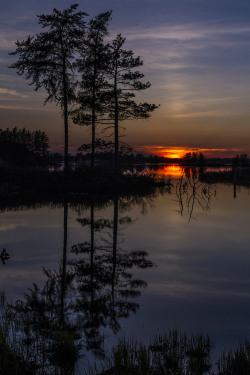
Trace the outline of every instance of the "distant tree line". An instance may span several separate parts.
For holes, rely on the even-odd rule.
[[[114,155],[114,168],[118,169],[121,146],[121,121],[135,119],[147,119],[158,106],[154,104],[135,102],[135,93],[150,88],[150,83],[141,81],[144,75],[137,70],[144,63],[139,57],[135,57],[133,51],[124,49],[125,39],[119,33],[111,42],[108,29],[112,11],[99,14],[88,22],[85,20],[88,14],[77,10],[78,5],[74,4],[61,12],[55,8],[52,13],[47,15],[38,15],[38,21],[44,31],[34,36],[28,36],[25,40],[16,42],[17,49],[10,55],[18,55],[18,60],[9,67],[15,69],[19,75],[24,75],[34,86],[36,91],[43,87],[48,94],[45,103],[54,102],[60,106],[64,121],[64,138],[65,142],[64,153],[65,175],[67,175],[69,158],[68,147],[68,133],[69,121],[70,117],[75,124],[89,126],[91,130],[91,166],[94,166],[97,140],[97,126],[101,133],[109,137],[109,146],[112,146]]]
[[[206,164],[206,159],[203,153],[193,152],[189,152],[182,158],[181,159],[181,163],[182,165],[193,166],[205,166]]]
[[[10,165],[25,166],[44,166],[48,164],[48,160],[49,154],[48,150],[49,144],[49,139],[45,132],[39,130],[33,131],[26,130],[25,128],[21,129],[14,128],[12,129],[8,128],[4,130],[0,129],[0,160],[12,164]]]
[[[150,163],[155,164],[162,163],[171,162],[171,159],[167,159],[156,155],[152,155],[146,156],[141,153],[129,152],[123,152],[125,153],[120,153],[120,157],[119,158],[122,165],[127,164],[132,164],[141,163],[139,164]],[[96,160],[103,161],[109,161],[111,162],[114,158],[114,153],[111,151],[103,151],[101,152],[96,152]],[[91,153],[81,154],[83,153],[77,153],[75,156],[75,160],[78,161],[87,161],[91,162]]]
[[[249,166],[250,164],[250,160],[247,154],[243,153],[232,158],[207,158],[202,154],[204,153],[192,152],[188,152],[184,157],[180,159],[180,163],[183,165],[192,166],[202,166],[200,167],[207,165],[222,165],[231,164],[234,166]]]
[[[233,158],[232,159],[232,164],[235,166],[249,166],[250,164],[250,162],[247,154],[243,153],[244,154],[237,155]]]

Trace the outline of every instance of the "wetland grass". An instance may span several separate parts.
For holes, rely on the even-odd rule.
[[[214,345],[209,336],[204,334],[189,334],[175,330],[171,330],[163,334],[158,334],[153,337],[148,345],[137,340],[122,340],[106,357],[99,366],[94,365],[92,369],[80,371],[76,365],[79,354],[72,336],[67,332],[62,330],[51,346],[47,338],[37,334],[37,336],[32,335],[33,330],[29,327],[22,327],[22,322],[18,321],[11,307],[6,304],[5,298],[2,293],[1,298],[0,343],[0,374],[9,375],[250,375],[250,341],[246,340],[235,349],[222,353],[216,363],[212,353]]]

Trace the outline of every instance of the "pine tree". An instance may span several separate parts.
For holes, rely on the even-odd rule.
[[[91,145],[91,166],[94,167],[94,163],[96,143],[96,127],[98,123],[102,122],[103,112],[103,107],[101,98],[103,90],[107,88],[108,83],[106,78],[107,72],[107,47],[104,43],[104,39],[108,34],[108,23],[111,18],[111,11],[97,15],[94,19],[91,19],[88,25],[88,30],[86,34],[85,42],[82,46],[77,64],[81,77],[80,90],[77,99],[79,106],[73,113],[73,121],[81,125],[91,125],[92,142]]]
[[[149,118],[151,114],[158,106],[154,104],[144,103],[137,104],[135,100],[135,92],[143,91],[152,85],[148,82],[144,83],[140,80],[145,76],[135,69],[143,65],[143,61],[138,57],[134,57],[133,51],[122,49],[126,39],[119,34],[116,38],[109,46],[109,63],[108,72],[110,87],[108,91],[104,95],[103,100],[106,104],[106,112],[114,130],[115,167],[116,171],[118,168],[120,128],[120,122],[133,119],[145,119]]]
[[[16,42],[16,50],[9,54],[19,56],[19,59],[9,67],[17,70],[18,75],[24,75],[25,79],[31,80],[30,84],[35,86],[36,91],[43,87],[48,93],[45,103],[53,101],[60,105],[64,120],[64,137],[65,143],[64,148],[65,176],[67,176],[68,170],[68,137],[69,115],[69,106],[75,98],[76,81],[75,80],[75,54],[79,49],[83,39],[85,30],[85,23],[84,18],[87,14],[81,11],[77,12],[78,5],[74,4],[67,9],[61,11],[54,9],[52,14],[44,15],[38,15],[39,23],[43,29],[47,29],[47,31],[42,32],[34,36],[28,36],[26,40]]]

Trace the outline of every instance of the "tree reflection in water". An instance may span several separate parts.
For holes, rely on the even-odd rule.
[[[103,343],[104,337],[101,333],[101,328],[108,327],[116,334],[120,329],[119,319],[129,317],[130,312],[135,312],[139,308],[139,304],[131,299],[140,296],[140,288],[146,287],[147,283],[145,281],[133,278],[133,273],[128,271],[135,267],[140,268],[148,268],[153,266],[153,263],[147,259],[148,255],[145,251],[129,251],[122,249],[119,239],[123,227],[133,223],[132,219],[129,216],[119,217],[119,207],[124,206],[124,200],[114,195],[113,202],[113,219],[95,219],[95,208],[92,202],[90,212],[90,218],[79,218],[78,221],[83,227],[90,226],[90,240],[73,246],[72,253],[77,254],[78,258],[70,262],[75,278],[75,287],[78,292],[75,308],[85,333],[87,348],[94,350],[98,355],[103,354]]]
[[[73,283],[74,276],[67,268],[67,245],[68,223],[68,204],[66,199],[64,202],[64,212],[63,223],[64,227],[63,242],[63,250],[61,263],[59,269],[54,271],[43,269],[47,279],[44,286],[40,289],[35,283],[25,294],[23,300],[18,300],[12,307],[15,312],[15,319],[19,321],[19,325],[21,333],[22,344],[33,349],[29,352],[37,357],[33,359],[30,355],[27,359],[29,363],[35,361],[38,368],[43,369],[55,367],[55,374],[60,373],[74,374],[76,363],[79,357],[80,349],[80,328],[77,323],[73,314],[72,307],[72,302],[66,292]]]
[[[202,172],[202,169],[192,168],[186,167],[188,168],[183,169],[183,172],[180,178],[176,181],[175,191],[179,207],[178,211],[182,217],[186,209],[188,216],[189,223],[194,218],[194,214],[196,206],[198,206],[204,211],[209,211],[212,197],[216,197],[216,189],[210,185],[206,183],[202,183],[199,178],[199,176]]]
[[[74,374],[77,361],[84,347],[99,356],[104,355],[104,329],[109,327],[115,335],[120,329],[119,319],[129,317],[130,313],[138,310],[140,304],[132,299],[140,296],[140,289],[148,286],[145,281],[133,277],[132,269],[137,268],[143,269],[152,267],[153,263],[148,258],[147,251],[127,250],[122,248],[122,230],[128,225],[134,224],[131,217],[122,215],[130,206],[140,204],[145,211],[147,198],[124,199],[114,195],[113,200],[105,204],[113,207],[113,219],[102,218],[96,219],[94,214],[103,206],[97,205],[93,201],[88,208],[85,204],[83,211],[80,206],[75,209],[81,213],[89,209],[90,213],[89,217],[81,217],[77,219],[81,226],[89,228],[89,238],[84,242],[72,246],[69,259],[67,239],[68,235],[68,204],[66,198],[64,202],[64,227],[62,260],[58,270],[44,270],[47,279],[43,287],[39,288],[35,283],[26,293],[23,300],[16,301],[12,308],[15,312],[15,319],[18,320],[21,340],[28,347],[36,347],[40,354],[34,358],[30,354],[27,359],[36,363],[39,368],[53,367],[57,369],[58,373]]]
[[[68,245],[68,200],[65,196],[64,205],[63,225],[64,229],[62,257],[59,268],[55,270],[44,269],[46,280],[45,284],[40,288],[35,284],[27,291],[23,300],[15,303],[12,307],[18,324],[19,336],[26,351],[26,359],[30,362],[34,362],[41,371],[45,368],[53,369],[53,374],[75,374],[78,358],[88,350],[99,356],[105,356],[105,335],[110,331],[117,335],[120,329],[120,319],[129,317],[131,313],[135,313],[139,308],[138,298],[141,293],[141,289],[148,285],[145,281],[134,277],[134,270],[150,268],[154,265],[148,258],[147,252],[143,250],[127,250],[124,245],[124,231],[127,226],[133,225],[134,220],[126,214],[133,206],[139,206],[143,215],[153,203],[155,196],[129,196],[125,198],[114,194],[112,199],[107,200],[102,203],[97,203],[94,199],[88,203],[72,205],[79,216],[77,221],[83,230],[84,241],[73,245],[69,252]],[[194,212],[198,206],[205,210],[209,210],[211,199],[217,193],[207,184],[201,183],[198,178],[198,174],[188,170],[176,181],[175,190],[180,214],[187,212],[189,222],[194,216]],[[99,216],[104,208],[112,211],[112,216],[108,217]],[[34,347],[38,353],[35,358]]]

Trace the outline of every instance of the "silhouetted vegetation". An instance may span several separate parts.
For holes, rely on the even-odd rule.
[[[78,5],[74,4],[67,9],[61,11],[54,9],[52,14],[46,15],[38,15],[39,23],[43,29],[48,29],[34,36],[28,36],[26,40],[16,42],[17,49],[10,55],[16,55],[20,58],[9,67],[16,69],[18,74],[22,75],[34,85],[36,91],[44,87],[48,94],[45,103],[54,101],[60,106],[64,121],[64,162],[65,174],[67,174],[68,168],[68,137],[69,115],[69,107],[75,99],[76,81],[75,66],[76,54],[79,50],[82,43],[85,31],[85,24],[84,17],[88,15],[83,12],[77,12]]]
[[[232,162],[233,166],[239,166],[243,167],[248,166],[250,165],[250,162],[247,154],[242,154],[240,155],[236,155],[233,159],[232,157]]]
[[[144,90],[150,87],[150,82],[143,83],[141,80],[145,75],[134,69],[143,65],[143,61],[138,57],[135,58],[132,50],[124,50],[123,47],[126,39],[119,34],[109,45],[108,52],[110,60],[107,73],[109,78],[110,88],[104,95],[104,100],[106,108],[105,110],[112,125],[114,136],[115,169],[118,169],[119,146],[120,140],[120,122],[133,119],[145,119],[149,118],[151,113],[158,107],[154,104],[144,103],[137,104],[135,100],[135,92]]]
[[[133,338],[122,340],[102,362],[101,366],[102,370],[92,370],[90,365],[89,370],[81,371],[76,367],[76,360],[80,356],[76,345],[77,337],[72,334],[72,328],[69,332],[65,328],[59,331],[53,326],[58,319],[56,315],[51,315],[53,308],[51,303],[55,297],[53,293],[55,289],[53,283],[47,285],[47,289],[41,290],[37,288],[27,293],[27,300],[25,304],[16,304],[16,313],[10,305],[8,306],[4,295],[1,296],[0,349],[1,357],[0,372],[7,375],[57,375],[61,374],[68,375],[86,374],[91,375],[164,375],[249,375],[250,367],[250,342],[246,340],[242,342],[234,349],[221,353],[217,361],[213,356],[214,343],[207,334],[189,334],[175,330],[170,330],[165,333],[157,334],[151,338],[150,343],[146,344]],[[36,324],[37,319],[42,319],[42,324],[40,328]],[[20,336],[20,330],[25,328]],[[44,319],[47,314],[48,320]]]
[[[108,34],[108,23],[111,17],[111,11],[102,13],[90,20],[87,26],[85,21],[86,13],[77,11],[78,4],[74,4],[68,8],[62,11],[54,9],[52,14],[46,15],[38,15],[38,23],[46,30],[35,36],[28,36],[26,40],[16,42],[17,48],[10,54],[19,56],[19,59],[9,67],[16,69],[18,74],[22,75],[34,85],[36,91],[43,87],[48,93],[45,103],[53,101],[60,105],[64,120],[64,163],[65,179],[68,173],[68,138],[69,116],[73,116],[73,121],[80,125],[91,125],[92,140],[91,145],[91,166],[94,167],[94,161],[97,124],[105,125],[106,129],[110,127],[113,135],[114,163],[115,169],[118,170],[118,164],[120,140],[120,122],[124,120],[148,118],[157,107],[155,104],[143,103],[135,103],[135,92],[141,91],[150,87],[150,82],[142,83],[143,74],[134,69],[144,65],[140,57],[134,57],[133,51],[122,49],[126,39],[119,34],[111,43],[105,43],[104,39]],[[73,111],[69,110],[72,104],[79,106]]]
[[[197,166],[204,167],[206,164],[206,159],[203,153],[193,152],[188,152],[190,153],[186,153],[186,154],[181,160],[181,165],[193,166]]]
[[[51,14],[38,16],[38,22],[44,31],[16,43],[17,49],[10,54],[19,57],[11,66],[38,90],[44,88],[47,93],[46,102],[55,102],[60,108],[64,123],[64,156],[57,153],[48,154],[49,140],[46,134],[40,130],[12,129],[0,130],[0,210],[16,207],[20,209],[31,204],[39,206],[49,202],[63,206],[63,232],[61,261],[57,270],[44,269],[45,281],[42,287],[34,284],[25,293],[24,298],[7,305],[4,294],[1,296],[0,345],[0,372],[6,375],[75,374],[77,370],[77,363],[83,352],[91,351],[96,355],[105,359],[101,375],[213,375],[245,375],[250,373],[250,344],[247,340],[236,349],[222,354],[217,364],[217,371],[212,369],[211,353],[213,345],[208,335],[187,335],[176,330],[155,336],[149,345],[132,341],[124,341],[114,348],[109,358],[105,358],[103,329],[109,329],[115,334],[119,333],[121,319],[127,318],[139,309],[138,299],[148,282],[134,276],[133,269],[148,269],[154,266],[145,250],[124,249],[122,229],[133,224],[133,218],[125,214],[127,208],[137,204],[144,213],[146,205],[160,192],[168,193],[172,185],[169,179],[155,175],[129,172],[123,173],[121,167],[134,164],[165,163],[172,160],[154,155],[146,156],[135,152],[121,140],[122,122],[126,120],[148,119],[158,105],[135,102],[136,93],[150,88],[150,82],[142,82],[144,75],[136,69],[144,65],[140,57],[135,57],[133,51],[124,49],[126,39],[120,33],[110,42],[108,27],[111,17],[111,11],[101,13],[86,23],[87,13],[77,11],[78,5],[74,4],[62,11],[55,9]],[[198,205],[204,211],[209,210],[211,198],[217,194],[208,183],[220,182],[234,183],[234,197],[237,184],[250,186],[249,157],[244,153],[232,159],[207,159],[202,153],[190,152],[177,162],[183,167],[183,174],[175,186],[179,214],[187,213],[190,222]],[[70,118],[76,124],[91,126],[91,142],[80,146],[76,155],[69,155],[69,138],[68,131]],[[68,218],[69,202],[79,215],[76,222],[84,229],[88,228],[88,234],[80,241],[68,249]],[[205,165],[232,164],[232,170],[220,172],[206,171]],[[97,211],[104,206],[109,207],[113,217],[97,217]],[[62,168],[48,168],[50,162],[62,163]],[[3,262],[9,254],[4,251],[0,257]],[[70,168],[69,161],[75,162],[74,168]]]
[[[108,35],[108,23],[111,18],[111,12],[106,12],[98,15],[89,21],[87,30],[84,42],[81,47],[80,52],[80,59],[77,60],[78,69],[81,75],[80,88],[77,95],[77,100],[78,108],[72,112],[73,120],[76,124],[91,126],[91,143],[89,148],[91,149],[91,167],[94,167],[95,152],[96,144],[96,129],[97,125],[103,125],[105,109],[103,101],[103,97],[105,90],[107,90],[109,86],[107,72],[109,62],[108,45],[104,43],[104,37]]]
[[[110,369],[101,373],[107,375],[115,374],[124,375],[130,374],[137,375],[166,375],[170,374],[177,375],[200,375],[211,374],[210,370],[212,366],[211,357],[211,352],[213,348],[213,344],[209,336],[201,334],[193,335],[179,332],[176,330],[170,331],[164,334],[159,334],[154,337],[148,346],[143,343],[136,340],[125,340],[115,347],[111,356],[109,365]]]
[[[33,374],[75,374],[77,361],[81,357],[80,349],[84,343],[85,350],[90,350],[99,355],[104,354],[103,347],[104,337],[101,332],[102,328],[109,327],[116,333],[120,330],[119,319],[128,318],[130,313],[136,311],[139,307],[139,303],[132,300],[140,296],[140,289],[146,287],[147,283],[142,280],[133,278],[132,268],[149,268],[153,266],[146,251],[125,250],[121,248],[119,238],[122,234],[121,228],[133,223],[131,217],[118,215],[133,205],[144,205],[147,197],[139,199],[114,197],[113,202],[109,200],[100,204],[92,202],[84,205],[76,205],[75,208],[81,216],[77,219],[80,225],[90,227],[89,235],[84,242],[72,246],[69,260],[68,249],[68,197],[65,195],[63,215],[63,240],[61,261],[58,270],[43,270],[46,277],[44,285],[40,287],[35,284],[27,290],[23,298],[7,306],[4,294],[2,297],[2,310],[0,328],[0,356],[4,355],[0,362],[0,368],[6,370],[11,359],[16,358],[13,364],[13,369],[19,368],[20,372],[12,372],[20,375],[31,369]],[[104,206],[113,206],[113,220],[103,218],[95,219],[95,210],[99,210]]]
[[[80,200],[83,195],[86,199],[91,195],[102,195],[105,199],[113,194],[114,191],[123,196],[130,194],[153,194],[159,188],[167,188],[170,184],[169,179],[162,178],[158,176],[131,174],[123,174],[115,175],[112,171],[100,167],[93,170],[88,168],[71,170],[71,168],[68,173],[68,181],[66,185],[64,178],[64,174],[62,170],[53,170],[33,168],[34,169],[20,168],[10,168],[0,167],[0,192],[2,199],[1,203],[5,205],[12,201],[38,201],[48,200],[56,202],[63,199],[63,192],[74,193],[77,200],[77,193]]]
[[[200,182],[200,174],[197,168],[185,168],[183,173],[181,177],[177,181],[175,187],[176,194],[177,200],[179,204],[179,209],[178,211],[182,217],[186,211],[188,215],[188,221],[192,220],[195,211],[196,205],[204,211],[208,211],[210,207],[211,198],[216,196],[216,189],[212,190],[209,184]]]
[[[171,159],[167,159],[163,157],[160,157],[156,155],[152,155],[146,156],[141,153],[136,152],[132,152],[132,149],[125,145],[119,148],[119,161],[121,166],[127,165],[140,164],[153,163],[151,164],[167,163],[167,162],[171,163]],[[99,150],[95,153],[96,160],[100,163],[107,162],[111,167],[114,160],[113,143],[111,142],[104,142],[98,139],[96,142],[95,148]],[[85,163],[91,160],[91,153],[80,153],[80,152],[75,155],[75,161],[78,163]],[[80,150],[86,152],[91,146],[91,144],[81,146]]]
[[[0,161],[4,162],[11,165],[20,166],[48,166],[49,158],[49,154],[48,150],[49,144],[49,139],[45,132],[38,130],[32,132],[24,128],[22,129],[17,129],[15,126],[12,130],[8,128],[4,130],[0,129]]]
[[[209,183],[221,183],[232,184],[236,185],[249,187],[250,185],[250,170],[249,168],[245,168],[237,167],[237,166],[229,170],[223,171],[204,171],[200,176],[201,181]]]

